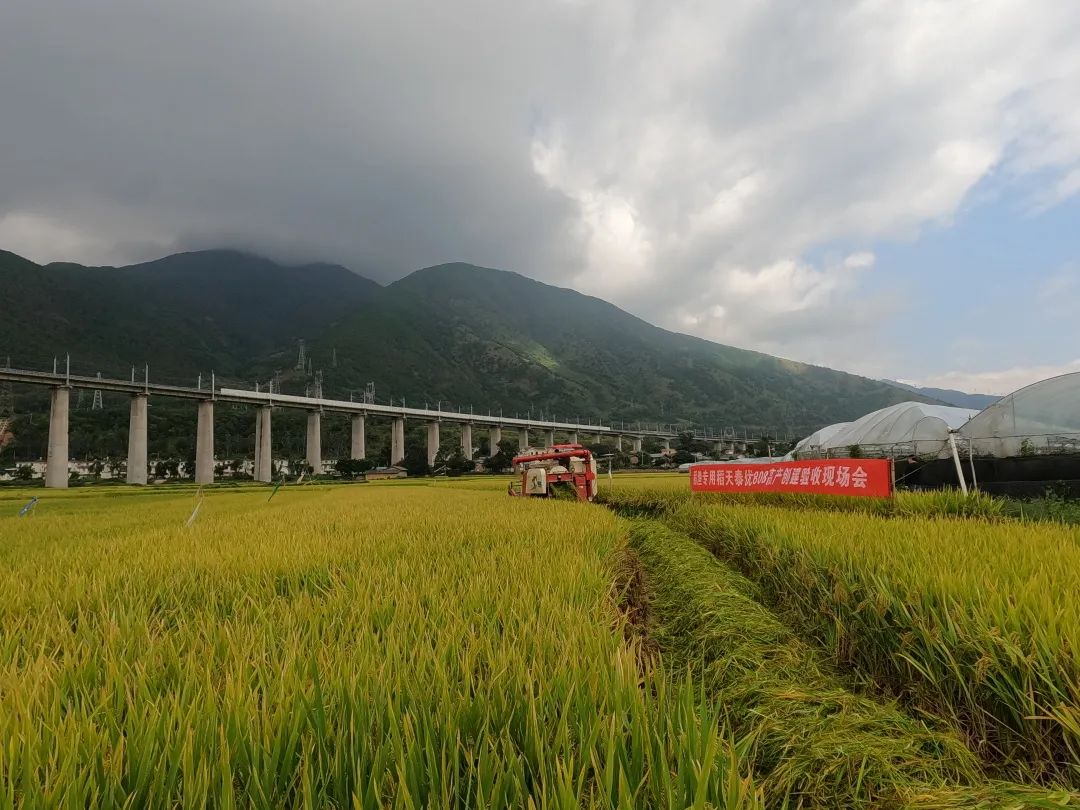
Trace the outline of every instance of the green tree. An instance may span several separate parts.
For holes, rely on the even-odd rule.
[[[445,465],[447,474],[454,476],[473,471],[475,467],[474,462],[466,456],[461,448],[455,448],[451,454],[446,458]]]
[[[502,439],[498,444],[498,452],[486,459],[484,465],[491,473],[498,473],[507,469],[512,466],[512,459],[517,453],[516,442],[512,439]]]
[[[344,477],[354,478],[373,468],[374,466],[373,462],[367,459],[358,459],[344,458],[338,460],[335,464],[335,470]]]
[[[427,459],[427,449],[419,443],[415,443],[407,446],[404,458],[400,465],[407,471],[410,476],[426,476],[431,474],[431,469]]]
[[[677,451],[684,451],[691,454],[696,453],[707,453],[709,449],[709,443],[704,440],[695,438],[691,431],[683,431],[678,433],[674,442],[674,446]]]
[[[691,451],[679,448],[672,457],[672,462],[679,465],[696,461],[695,455]]]

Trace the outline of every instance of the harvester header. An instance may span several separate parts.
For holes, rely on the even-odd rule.
[[[515,496],[538,497],[555,497],[561,492],[573,493],[580,501],[593,501],[597,491],[596,461],[591,452],[579,444],[556,444],[547,448],[526,452],[513,458],[514,469],[521,471],[521,482],[517,490],[513,481],[508,488],[508,494]]]

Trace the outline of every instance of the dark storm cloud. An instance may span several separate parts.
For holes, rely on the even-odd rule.
[[[527,81],[519,83],[504,75],[528,43],[486,36],[474,15],[462,15],[445,4],[416,5],[410,10],[360,10],[349,4],[253,2],[155,4],[111,1],[102,3],[19,3],[0,12],[0,95],[6,111],[0,134],[0,214],[28,214],[81,233],[117,261],[164,249],[239,244],[284,258],[329,258],[386,279],[427,264],[458,258],[516,268],[542,276],[581,261],[569,228],[577,218],[574,204],[535,176],[528,153],[536,102]],[[493,3],[482,16],[497,21],[499,7]]]
[[[798,0],[549,0],[373,3],[361,2],[74,0],[6,0],[0,14],[0,245],[40,259],[123,262],[188,248],[233,246],[285,260],[333,260],[382,281],[437,262],[460,260],[510,269],[607,298],[655,322],[726,342],[886,374],[873,323],[852,322],[847,313],[879,307],[883,294],[897,312],[910,303],[877,276],[873,253],[881,240],[916,237],[927,223],[948,224],[975,185],[989,176],[1041,178],[1037,204],[1049,206],[1080,189],[1080,121],[1072,111],[1080,83],[1080,5],[991,0],[975,4],[913,0],[845,2],[825,13]]]

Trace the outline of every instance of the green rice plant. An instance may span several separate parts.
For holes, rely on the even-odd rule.
[[[715,559],[691,539],[656,522],[641,521],[631,529],[631,543],[643,563],[650,600],[650,632],[670,666],[685,665],[720,706],[730,727],[754,740],[750,753],[758,783],[764,787],[769,805],[834,807],[929,806],[940,807],[1063,806],[1070,796],[1011,785],[987,785],[974,757],[957,736],[933,730],[894,707],[852,694],[817,659],[817,655],[753,597],[757,587]]]
[[[615,557],[624,540],[620,521],[606,510],[452,488],[286,487],[268,504],[265,488],[208,492],[196,521],[186,530],[193,492],[143,494],[136,497],[46,497],[32,518],[0,511],[0,807],[727,807],[762,807],[745,760],[748,742],[731,737],[717,705],[624,639],[625,622],[609,598]]]
[[[1080,787],[1080,531],[1059,525],[871,515],[724,506],[696,503],[669,512],[666,519],[752,579],[765,599],[808,636],[820,643],[840,666],[855,672],[875,689],[896,696],[909,706],[946,719],[964,733],[972,749],[999,773],[1030,781],[1059,781]]]

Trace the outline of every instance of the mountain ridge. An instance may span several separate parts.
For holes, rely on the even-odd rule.
[[[883,381],[896,387],[938,400],[946,404],[958,407],[982,410],[1001,399],[1002,396],[964,392],[954,389],[948,389],[932,387],[917,386],[897,381],[887,379]]]
[[[70,350],[77,361],[115,374],[146,361],[177,376],[215,370],[220,378],[251,382],[277,375],[284,390],[304,390],[308,375],[295,369],[297,339],[305,339],[314,369],[323,369],[326,394],[346,397],[373,380],[381,397],[488,407],[508,413],[532,411],[571,417],[698,423],[725,426],[748,425],[800,432],[912,398],[931,401],[884,382],[712,342],[658,327],[602,299],[531,279],[518,273],[457,262],[429,266],[383,286],[336,264],[318,263],[290,267],[243,251],[219,250],[177,254],[118,268],[93,268],[71,263],[36,264],[10,253],[0,253],[0,280],[20,316],[0,325],[0,352],[30,359],[39,368],[57,353]]]

